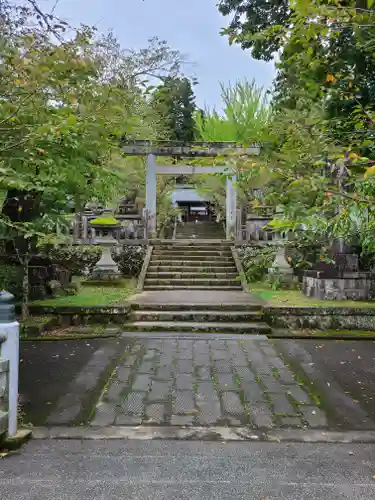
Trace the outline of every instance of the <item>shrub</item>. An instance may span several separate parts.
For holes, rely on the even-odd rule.
[[[129,277],[136,277],[140,274],[147,250],[147,247],[142,245],[123,245],[120,249],[118,246],[111,249],[111,254],[113,259],[118,265],[119,269],[124,276]]]
[[[238,253],[241,260],[246,278],[248,282],[255,282],[264,280],[267,274],[268,268],[271,267],[276,255],[276,249],[272,246],[257,247],[249,246],[243,246],[239,248]]]
[[[113,217],[98,217],[90,221],[90,224],[95,225],[108,225],[106,226],[118,225],[119,223],[119,221]]]
[[[102,253],[101,247],[90,245],[79,245],[75,246],[62,246],[53,248],[47,253],[53,262],[62,266],[69,270],[72,275],[81,275],[86,271],[91,273],[99,259],[100,260]]]
[[[0,263],[0,290],[5,290],[14,295],[15,299],[20,299],[22,296],[22,289],[23,271],[21,266],[10,265],[8,264]]]

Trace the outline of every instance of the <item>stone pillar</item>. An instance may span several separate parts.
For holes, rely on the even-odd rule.
[[[148,218],[148,227],[150,235],[151,236],[155,235],[156,231],[156,157],[152,154],[147,155],[146,178],[146,207]]]
[[[237,195],[236,189],[234,185],[236,181],[236,177],[235,175],[231,177],[227,177],[226,186],[226,239],[228,240],[236,237],[235,233],[236,231],[236,217]]]
[[[73,241],[76,242],[80,239],[80,228],[81,218],[80,214],[75,214],[73,222]]]
[[[88,220],[87,216],[83,216],[82,219],[82,234],[81,236],[83,243],[87,243],[88,237]]]
[[[14,307],[13,302],[14,296],[5,291],[0,291],[0,335],[4,341],[1,344],[1,358],[9,362],[8,383],[8,435],[13,437],[17,432],[18,389],[19,369],[19,324],[15,319]]]

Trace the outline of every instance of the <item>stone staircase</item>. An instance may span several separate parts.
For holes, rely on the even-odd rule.
[[[198,223],[192,222],[180,223],[177,228],[176,235],[177,240],[204,239],[225,239],[225,235],[223,226],[219,223],[211,221],[203,221]]]
[[[259,305],[247,304],[199,304],[195,303],[175,304],[149,304],[133,303],[130,321],[123,326],[123,332],[160,332],[173,334],[194,333],[249,334],[266,334],[270,333],[270,327],[263,322],[261,309]]]
[[[216,242],[192,241],[184,241],[165,241],[158,244],[154,247],[144,284],[144,290],[242,290],[241,285],[231,250],[230,242],[220,241]]]

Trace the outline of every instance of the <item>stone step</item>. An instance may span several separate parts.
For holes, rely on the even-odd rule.
[[[202,272],[214,274],[223,273],[237,273],[237,270],[235,266],[223,266],[211,265],[213,266],[203,265],[187,266],[183,263],[183,269],[180,262],[180,265],[176,266],[163,266],[150,264],[148,268],[148,273],[172,273],[176,272],[178,273],[182,271],[182,269],[184,273],[200,273]]]
[[[220,241],[221,242],[225,237],[226,236],[220,234],[218,235],[209,235],[203,234],[205,235],[176,235],[176,240],[173,241],[192,239],[193,241],[197,241],[199,242],[202,238],[202,240],[207,239]]]
[[[187,290],[191,291],[196,290],[208,290],[231,291],[237,291],[242,290],[241,285],[239,284],[235,286],[227,285],[226,286],[222,285],[210,285],[208,286],[202,285],[148,285],[144,284],[144,290],[152,291],[163,290],[167,291],[182,290]]]
[[[231,244],[226,244],[221,241],[218,243],[211,240],[202,244],[193,239],[192,241],[186,240],[181,240],[181,244],[175,240],[171,242],[154,245],[154,249],[183,250],[198,250],[202,251],[209,250],[230,250]]]
[[[233,260],[231,259],[210,260],[206,259],[196,259],[192,260],[178,259],[158,259],[153,256],[150,262],[150,266],[167,266],[178,267],[180,270],[182,265],[185,267],[197,267],[197,266],[206,268],[211,267],[227,267],[232,266]]]
[[[184,239],[186,240],[181,239],[180,241],[168,239],[160,240],[151,240],[152,244],[156,247],[157,246],[191,246],[210,247],[218,245],[216,237],[214,242],[209,238],[197,240],[189,238]],[[223,238],[219,243],[220,247],[230,247],[234,245],[233,241]]]
[[[184,265],[179,271],[169,272],[161,272],[159,271],[153,272],[149,269],[146,276],[146,280],[149,279],[172,279],[199,278],[199,279],[204,278],[209,280],[214,279],[232,280],[237,279],[238,273],[234,272],[230,273],[220,273],[205,272],[203,267],[201,270],[190,272],[186,272]]]
[[[181,310],[177,311],[169,310],[139,310],[132,313],[132,318],[135,321],[145,321],[149,322],[162,321],[172,322],[170,321],[185,322],[216,322],[220,321],[227,322],[237,322],[256,321],[261,319],[261,311],[234,311],[212,310]]]
[[[133,311],[148,311],[152,307],[153,311],[196,311],[226,311],[230,312],[234,311],[243,312],[254,311],[261,315],[262,313],[261,305],[254,303],[241,301],[236,303],[234,302],[216,303],[209,302],[205,303],[192,302],[176,303],[167,303],[155,302],[151,304],[138,302],[131,303],[131,307]]]
[[[241,286],[240,282],[235,279],[230,280],[223,278],[219,279],[213,278],[171,278],[167,279],[161,278],[150,278],[146,275],[145,284],[146,286],[153,285],[185,285],[183,286],[191,285],[195,286],[200,285],[210,287],[211,285],[218,286]]]
[[[153,255],[163,255],[167,256],[171,255],[182,256],[207,256],[218,257],[223,256],[228,257],[232,257],[230,248],[222,249],[203,250],[199,248],[190,247],[186,249],[170,248],[172,249],[154,248]]]
[[[187,255],[181,254],[175,255],[177,254],[156,254],[152,254],[151,262],[160,261],[168,263],[172,261],[176,261],[181,264],[185,264],[190,261],[208,261],[217,263],[218,262],[225,262],[227,266],[229,262],[233,263],[233,258],[232,256],[198,255],[191,254]]]
[[[182,233],[180,234],[176,234],[176,238],[178,242],[178,240],[184,241],[182,240],[188,240],[197,241],[198,244],[201,239],[204,240],[225,240],[225,234],[220,233],[214,234],[216,233]]]
[[[225,235],[223,232],[217,231],[186,231],[184,232],[180,232],[176,233],[176,237],[180,236],[181,237],[185,237],[190,238],[196,236],[202,237],[202,236],[207,238],[208,239],[211,237],[219,237],[225,239]]]
[[[218,332],[225,333],[262,334],[262,335],[270,333],[271,329],[267,324],[260,322],[239,323],[213,322],[203,322],[197,323],[193,322],[163,321],[156,322],[152,321],[135,321],[123,324],[121,329],[125,332],[149,331],[150,332],[156,331],[161,332],[166,332],[170,331],[177,332]]]

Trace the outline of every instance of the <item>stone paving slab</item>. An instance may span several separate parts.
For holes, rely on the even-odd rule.
[[[215,339],[198,335],[196,339],[188,338],[150,338],[140,337],[130,355],[121,361],[107,385],[90,423],[91,426],[157,425],[182,426],[244,426],[255,429],[290,428],[327,428],[327,420],[325,414],[295,378],[291,369],[285,364],[270,342],[263,337],[256,339],[223,337]]]

